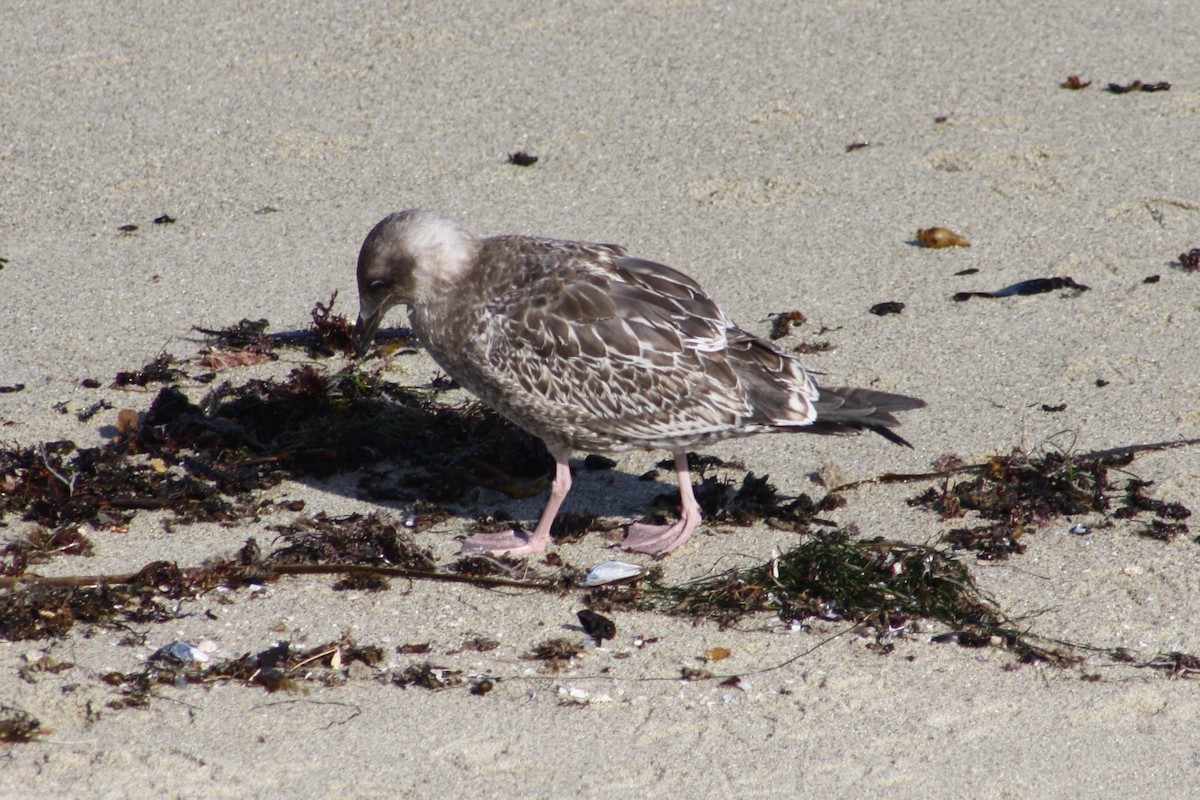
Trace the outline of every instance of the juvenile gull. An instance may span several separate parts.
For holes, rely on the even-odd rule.
[[[665,449],[673,452],[681,499],[681,519],[670,525],[631,524],[623,546],[659,556],[683,545],[701,521],[685,453],[697,444],[776,430],[838,435],[871,429],[897,444],[911,446],[891,429],[899,424],[893,413],[924,407],[920,399],[866,389],[821,387],[796,359],[734,324],[695,281],[670,267],[630,256],[619,246],[510,235],[479,239],[453,221],[423,210],[407,210],[387,216],[374,227],[362,245],[357,268],[360,308],[355,334],[357,352],[365,352],[390,307],[407,304],[412,328],[437,363],[462,386],[544,442],[557,463],[549,499],[534,531],[476,535],[464,541],[463,551],[530,555],[546,550],[553,521],[572,484],[568,461],[572,451],[605,452],[633,449]]]

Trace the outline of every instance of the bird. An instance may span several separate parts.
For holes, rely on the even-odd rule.
[[[556,464],[548,499],[534,530],[475,535],[463,541],[462,552],[526,556],[544,553],[551,541],[551,526],[573,483],[568,461],[573,452],[603,453],[636,449],[665,449],[673,454],[680,495],[680,517],[669,525],[629,524],[622,546],[660,558],[682,546],[703,521],[688,469],[687,450],[704,443],[768,432],[843,434],[872,431],[899,445],[912,446],[892,429],[900,424],[894,413],[925,407],[921,399],[872,389],[822,387],[798,359],[735,324],[696,281],[674,268],[630,255],[623,246],[518,235],[476,236],[454,220],[427,210],[411,209],[390,214],[375,225],[363,241],[357,263],[359,311],[353,334],[356,353],[365,356],[386,314],[397,305],[407,305],[412,331],[445,373],[499,413],[544,442]]]

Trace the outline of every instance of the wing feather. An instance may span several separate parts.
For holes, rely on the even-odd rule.
[[[745,434],[782,424],[804,425],[814,418],[815,386],[796,360],[783,355],[762,340],[737,328],[695,281],[671,267],[625,256],[617,247],[504,236],[505,258],[520,265],[484,305],[474,334],[489,370],[500,384],[507,383],[508,413],[520,423],[546,436],[568,421],[574,446],[663,446],[676,442]]]

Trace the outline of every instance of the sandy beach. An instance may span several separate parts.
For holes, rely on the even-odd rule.
[[[383,215],[405,208],[436,209],[481,235],[519,233],[617,244],[693,275],[743,328],[766,336],[775,313],[798,310],[807,318],[779,346],[822,345],[803,357],[822,382],[916,395],[929,407],[902,415],[910,451],[875,437],[762,436],[705,446],[731,479],[766,474],[783,496],[825,496],[819,473],[843,483],[1020,453],[1088,453],[1200,438],[1200,276],[1179,258],[1200,245],[1200,62],[1195,58],[1200,5],[1142,0],[1107,9],[1076,0],[1050,7],[938,2],[714,3],[688,2],[444,3],[229,4],[18,4],[1,10],[0,175],[0,440],[7,452],[70,439],[79,449],[109,445],[123,434],[121,409],[146,416],[163,385],[115,385],[165,352],[177,359],[175,385],[192,401],[308,368],[326,377],[352,366],[351,358],[280,347],[273,362],[214,369],[199,362],[212,331],[266,318],[271,334],[306,332],[319,302],[354,320],[355,261],[364,236]],[[615,609],[616,636],[597,647],[579,627],[584,590],[557,593],[394,578],[389,591],[334,590],[338,575],[287,575],[255,587],[218,587],[179,601],[166,621],[77,624],[58,637],[0,639],[0,721],[33,718],[41,729],[27,741],[0,742],[0,798],[445,797],[1185,797],[1200,767],[1200,668],[1163,669],[1200,653],[1200,528],[1144,537],[1153,502],[1200,510],[1200,445],[1144,449],[1109,474],[1115,488],[1137,478],[1149,505],[1128,519],[1112,510],[1039,518],[1009,559],[957,553],[976,584],[1022,631],[1071,645],[1077,664],[1025,663],[1008,648],[937,643],[946,626],[918,619],[888,643],[834,614],[792,625],[760,612],[731,625],[647,609]],[[27,573],[55,577],[132,573],[157,560],[192,567],[234,556],[250,537],[269,552],[297,520],[378,513],[403,527],[411,501],[373,499],[361,488],[387,464],[351,469],[340,465],[252,490],[258,512],[184,525],[170,512],[139,508],[125,525],[82,524],[91,557],[55,553]],[[113,674],[135,674],[161,646],[189,641],[216,663],[290,642],[295,650],[349,640],[383,654],[371,664],[339,653],[318,680],[297,679],[275,693],[244,679],[154,686],[136,706]],[[661,569],[665,585],[765,563],[804,538],[761,522],[747,526],[710,524],[664,561],[623,553],[599,530],[552,551],[584,570],[610,557]],[[868,537],[935,547],[949,529],[978,524],[908,502],[944,480],[861,484],[821,517]],[[616,523],[653,512],[656,495],[675,491],[671,470],[639,482],[667,453],[627,452],[607,471],[579,470],[565,509]],[[474,519],[498,512],[531,523],[545,499],[479,488],[439,502],[451,513],[414,537],[440,566],[451,562]],[[357,363],[365,375],[402,386],[429,387],[440,371],[419,345]],[[555,670],[527,655],[558,637],[584,648]],[[1040,294],[951,299],[1043,278],[1071,278]],[[28,540],[38,525],[13,512],[0,517],[0,548]],[[971,247],[925,248],[916,231],[936,226],[955,230]],[[424,662],[447,682],[437,690],[393,679]],[[21,472],[0,460],[0,493],[15,494]],[[899,314],[871,314],[884,301],[904,304]]]

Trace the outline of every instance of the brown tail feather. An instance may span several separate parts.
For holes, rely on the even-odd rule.
[[[923,408],[927,404],[918,398],[866,389],[847,387],[821,388],[819,397],[815,404],[818,418],[810,425],[791,429],[801,432],[829,435],[854,433],[863,430],[870,430],[899,445],[913,447],[910,443],[890,429],[901,424],[893,413]]]

